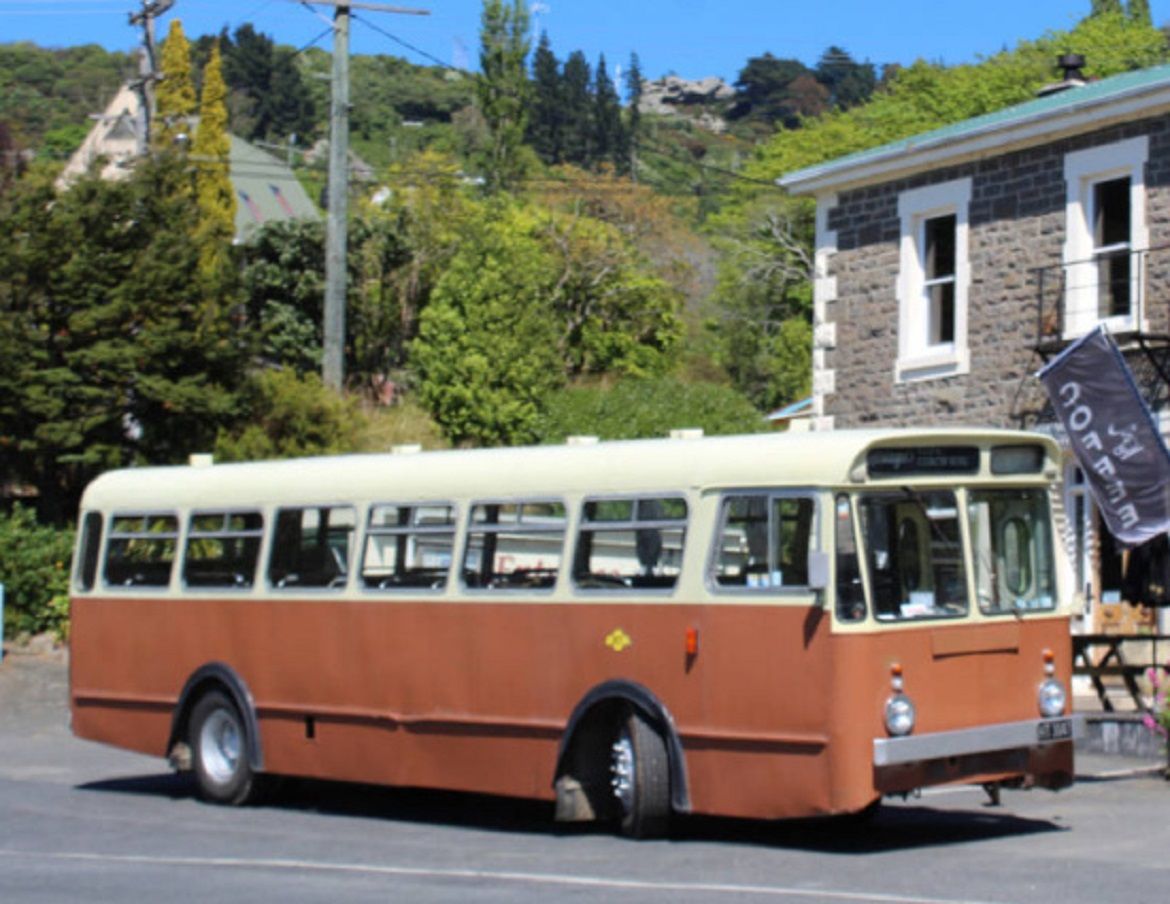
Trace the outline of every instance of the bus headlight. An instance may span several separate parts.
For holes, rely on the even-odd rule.
[[[1038,694],[1038,704],[1041,715],[1045,717],[1054,717],[1064,714],[1067,699],[1067,695],[1064,687],[1061,682],[1053,678],[1048,678],[1040,686]]]
[[[913,702],[904,694],[898,693],[888,699],[885,706],[885,724],[890,736],[903,736],[909,734],[914,728],[916,712]]]

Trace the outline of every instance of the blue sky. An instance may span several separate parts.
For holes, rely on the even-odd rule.
[[[951,63],[967,62],[1053,29],[1068,29],[1091,8],[1090,0],[810,0],[540,0],[534,3],[538,28],[547,31],[558,59],[580,48],[593,64],[603,52],[610,66],[625,65],[633,51],[638,53],[645,76],[655,78],[670,72],[689,78],[717,75],[733,82],[747,58],[768,52],[813,63],[830,43],[843,47],[860,61],[908,63],[919,57]],[[415,53],[359,21],[354,23],[353,50],[359,53],[392,53],[423,64],[429,57],[466,68],[476,66],[480,0],[387,0],[390,5],[430,10],[429,17],[359,13],[379,28],[423,52]],[[136,43],[137,32],[127,24],[127,12],[138,7],[138,0],[0,0],[0,41],[30,40],[49,47],[96,42],[110,49],[127,50]],[[161,21],[164,31],[169,18],[180,17],[189,37],[250,22],[280,42],[300,47],[319,37],[327,25],[309,10],[290,0],[180,0]],[[1156,25],[1170,20],[1170,0],[1154,0],[1151,5]],[[329,38],[321,38],[318,46],[329,47]]]

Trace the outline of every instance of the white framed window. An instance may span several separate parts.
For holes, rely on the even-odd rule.
[[[898,348],[895,377],[898,382],[945,377],[968,372],[969,367],[967,340],[967,316],[970,273],[968,254],[968,213],[971,196],[971,179],[966,178],[906,191],[899,196],[900,238],[900,262],[897,291],[899,305]]]
[[[1079,337],[1103,322],[1113,331],[1143,329],[1144,253],[1148,247],[1148,230],[1146,221],[1144,168],[1148,155],[1148,137],[1139,137],[1066,154],[1064,167],[1066,186],[1066,239],[1062,253],[1065,270],[1064,329],[1065,338]]]

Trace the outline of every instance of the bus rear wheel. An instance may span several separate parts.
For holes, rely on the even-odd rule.
[[[192,709],[189,721],[188,739],[192,750],[194,772],[200,796],[210,802],[229,805],[244,805],[255,799],[259,786],[259,778],[251,767],[251,742],[242,717],[237,707],[223,692],[217,690],[203,694]]]
[[[632,711],[620,725],[611,747],[610,758],[610,783],[616,802],[621,833],[632,838],[658,838],[667,832],[671,812],[669,762],[665,741],[638,711]]]

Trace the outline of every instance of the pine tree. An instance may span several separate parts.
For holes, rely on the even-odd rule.
[[[180,19],[173,19],[161,47],[161,62],[162,78],[156,90],[157,126],[152,136],[156,148],[171,148],[179,135],[189,135],[190,124],[189,120],[196,110],[196,96],[192,79],[191,52],[190,41],[185,37]]]
[[[528,141],[545,163],[560,163],[562,158],[562,135],[564,123],[562,88],[558,62],[551,49],[547,33],[542,34],[533,58],[533,96],[528,128]]]
[[[621,165],[625,155],[624,127],[621,118],[620,102],[612,80],[609,75],[604,54],[601,54],[595,73],[593,97],[594,112],[593,147],[594,164],[599,164],[607,162]]]
[[[226,259],[235,230],[236,200],[230,177],[230,140],[227,129],[226,86],[223,79],[220,51],[216,44],[204,70],[199,123],[192,149],[196,165],[196,194],[200,215],[195,234],[201,253],[201,263],[206,273],[216,270]]]
[[[565,125],[562,144],[564,161],[584,166],[591,160],[592,100],[590,91],[591,75],[590,67],[583,53],[579,50],[571,53],[563,67],[562,85]]]
[[[529,47],[528,37],[529,13],[523,0],[515,0],[509,8],[503,0],[484,0],[481,23],[480,73],[476,85],[480,109],[489,127],[491,141],[485,166],[488,183],[492,188],[506,188],[518,178],[521,169],[520,154],[526,129],[528,98],[526,63]]]
[[[630,174],[637,181],[637,149],[640,126],[640,104],[643,92],[643,81],[638,53],[631,53],[628,70],[625,77],[628,103],[627,125],[628,145],[628,163]]]

